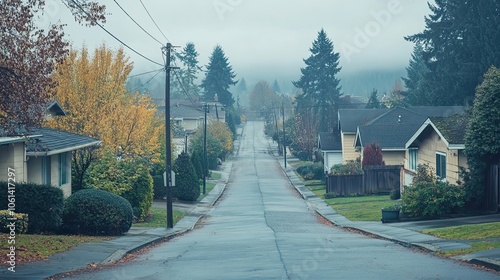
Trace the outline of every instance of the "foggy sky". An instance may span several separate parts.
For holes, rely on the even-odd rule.
[[[300,75],[300,68],[304,66],[303,59],[310,55],[309,49],[319,30],[323,28],[334,44],[334,49],[341,54],[340,66],[345,74],[363,70],[406,68],[414,45],[403,40],[404,36],[420,32],[424,29],[424,17],[430,13],[425,0],[310,0],[306,1],[260,0],[142,0],[162,31],[173,45],[183,46],[188,42],[194,43],[199,53],[200,65],[206,65],[214,46],[218,44],[222,46],[236,74],[238,79],[243,77],[247,80],[271,80],[278,77],[294,77],[298,79]],[[111,0],[101,2],[107,5],[108,16],[105,28],[134,49],[155,61],[162,63],[161,45],[146,34]],[[75,23],[66,7],[58,0],[47,0],[46,15],[40,21],[41,26],[60,20],[68,25],[65,30],[74,48],[81,48],[83,43],[91,50],[105,42],[109,47],[116,48],[122,45],[98,27],[82,27]],[[117,0],[128,13],[144,28],[165,45],[167,41],[155,26],[138,0],[129,1]],[[134,74],[160,68],[125,48],[126,52],[134,63]]]

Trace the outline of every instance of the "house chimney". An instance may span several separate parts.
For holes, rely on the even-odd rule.
[[[214,99],[215,102],[218,102],[218,96],[219,95],[215,94]]]

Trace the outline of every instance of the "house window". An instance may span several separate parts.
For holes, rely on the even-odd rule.
[[[42,184],[49,185],[51,185],[51,157],[49,156],[47,156],[42,158]]]
[[[67,153],[61,153],[63,154],[59,154],[59,187],[68,183],[68,168]]]
[[[418,158],[418,149],[416,148],[411,148],[408,150],[409,156],[408,162],[409,164],[409,169],[413,171],[417,171],[417,167],[418,163],[417,164]]]
[[[446,179],[446,154],[437,152],[436,155],[436,176],[441,179]]]

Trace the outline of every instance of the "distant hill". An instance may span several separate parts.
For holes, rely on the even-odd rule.
[[[393,69],[391,70],[380,70],[362,71],[351,73],[346,73],[340,72],[339,77],[341,80],[342,91],[345,95],[360,96],[368,97],[374,88],[378,90],[379,96],[381,96],[385,93],[389,93],[393,87],[396,80],[406,76],[406,69]]]

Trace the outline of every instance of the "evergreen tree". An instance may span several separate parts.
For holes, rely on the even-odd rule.
[[[176,175],[175,181],[176,185],[172,189],[173,196],[174,196],[181,200],[190,201],[196,201],[200,194],[200,187],[198,178],[189,156],[188,154],[183,152],[178,157],[174,164],[173,169]]]
[[[486,177],[488,165],[500,163],[500,125],[500,111],[497,109],[500,108],[500,69],[493,67],[485,74],[484,82],[477,88],[476,96],[472,110],[472,114],[467,127],[465,142],[465,151],[470,172],[469,192],[468,196],[476,200],[480,206],[484,197],[484,186],[486,186]]]
[[[236,77],[221,46],[217,45],[214,49],[209,59],[209,64],[207,65],[207,69],[204,80],[202,82],[201,86],[204,91],[204,96],[206,101],[210,101],[214,99],[215,95],[217,94],[219,102],[228,108],[233,106],[234,100],[230,91],[229,88],[238,82],[233,79]]]
[[[336,76],[342,68],[339,65],[339,53],[334,52],[333,42],[328,38],[326,32],[322,29],[318,34],[317,39],[314,40],[310,49],[311,56],[304,60],[306,67],[301,69],[302,75],[298,81],[293,82],[294,87],[301,89],[302,93],[297,98],[297,105],[298,113],[309,107],[313,108],[312,117],[316,127],[316,131],[324,131],[322,132],[332,131],[335,126],[341,94],[339,85],[340,81]]]
[[[480,1],[436,0],[434,5],[429,4],[432,14],[426,17],[426,27],[423,32],[405,37],[406,40],[423,45],[423,57],[429,70],[424,76],[424,89],[429,92],[428,103],[435,105],[451,105],[468,103],[473,100],[475,89],[482,80],[484,74],[491,65],[500,65],[500,28],[500,0]]]
[[[424,50],[421,43],[416,43],[413,52],[409,65],[406,69],[407,73],[407,78],[402,78],[405,84],[406,89],[403,93],[406,102],[414,106],[420,106],[431,105],[431,101],[429,100],[428,91],[425,86],[425,78],[429,71],[424,58]]]
[[[279,85],[277,80],[275,78],[273,85],[273,89],[275,93],[281,93],[281,89]]]
[[[242,78],[239,82],[237,88],[238,93],[243,94],[241,93],[246,93],[247,91],[247,86],[246,82],[244,78]]]
[[[181,70],[178,70],[178,77],[177,81],[180,80],[180,84],[179,84],[181,92],[190,96],[194,98],[200,96],[200,87],[195,82],[201,69],[201,68],[198,64],[198,53],[196,50],[194,43],[187,43],[183,49],[181,53],[176,54],[176,56],[182,64]]]
[[[373,89],[371,93],[370,97],[366,106],[365,107],[366,109],[379,108],[383,108],[385,107],[380,101],[378,97],[378,91],[375,89]]]

